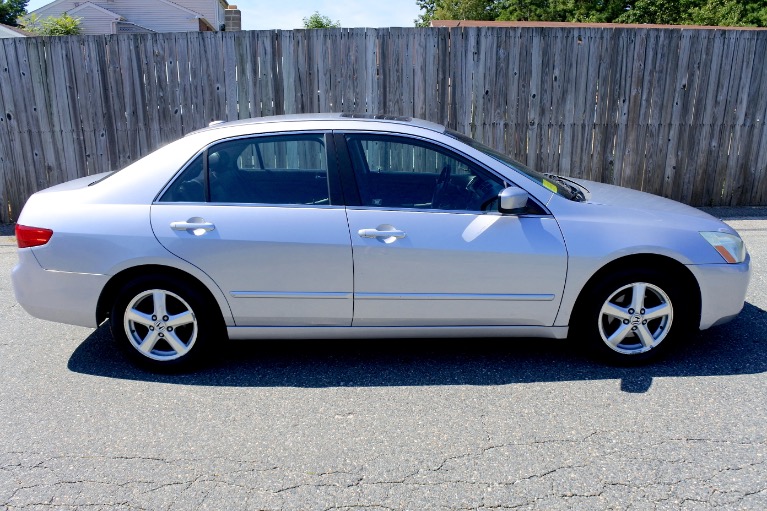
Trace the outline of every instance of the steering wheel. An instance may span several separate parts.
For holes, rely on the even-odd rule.
[[[435,188],[432,199],[432,208],[440,208],[443,197],[445,196],[448,189],[450,179],[452,172],[450,164],[443,166],[435,184]]]
[[[490,206],[498,201],[498,196],[494,195],[482,203],[481,207],[480,208],[481,211],[486,211],[489,207]]]
[[[479,204],[479,211],[486,211],[494,203],[498,200],[498,194],[491,181],[480,178],[475,175],[470,180],[466,188],[471,194],[473,198],[471,202],[473,208],[475,204]]]

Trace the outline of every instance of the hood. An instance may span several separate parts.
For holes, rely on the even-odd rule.
[[[648,193],[618,186],[580,179],[566,178],[588,189],[587,200],[590,204],[619,207],[624,210],[632,210],[641,211],[643,215],[661,219],[668,218],[668,214],[699,218],[703,220],[719,220],[708,214],[693,207],[672,200]]]
[[[679,202],[644,192],[622,187],[585,180],[566,178],[587,189],[586,202],[577,203],[562,199],[571,214],[581,214],[599,219],[601,223],[611,223],[627,226],[633,225],[639,227],[654,226],[660,228],[675,230],[679,232],[690,231],[716,231],[737,234],[735,230],[720,220],[702,211]]]

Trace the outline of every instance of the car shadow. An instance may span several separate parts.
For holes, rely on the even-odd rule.
[[[436,339],[277,341],[229,341],[216,357],[196,372],[176,374],[158,374],[145,371],[133,366],[116,347],[105,325],[93,332],[72,354],[67,367],[74,372],[112,378],[187,385],[253,387],[373,387],[377,386],[500,385],[518,383],[621,379],[621,390],[631,393],[645,393],[657,377],[711,376],[761,373],[767,371],[767,339],[763,334],[767,329],[767,312],[747,303],[739,316],[731,323],[702,332],[681,342],[660,361],[636,367],[614,367],[591,360],[570,342],[539,339]]]

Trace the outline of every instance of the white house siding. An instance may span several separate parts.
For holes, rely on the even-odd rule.
[[[92,3],[119,15],[131,22],[156,32],[172,32],[199,31],[199,21],[192,13],[161,1],[155,0],[91,0]],[[58,16],[75,8],[75,3],[85,3],[81,1],[68,0],[44,6],[34,12],[42,17],[53,16]],[[86,33],[111,33],[111,27],[108,31],[96,32],[83,32]],[[85,18],[82,25],[85,30]],[[78,12],[82,12],[86,9],[82,9]]]
[[[114,27],[113,22],[116,20],[114,16],[99,9],[88,6],[86,6],[71,15],[81,19],[81,34],[84,35],[110,34],[114,32]]]
[[[199,13],[213,26],[215,30],[219,30],[219,26],[224,23],[224,14],[225,6],[218,0],[171,0],[177,4]],[[236,0],[234,0],[230,3],[237,4]]]
[[[94,3],[121,15],[127,20],[131,22],[157,32],[167,32],[198,31],[199,23],[194,15],[186,11],[157,0],[115,0],[114,2],[98,0]]]
[[[75,8],[75,1],[67,1],[63,2],[48,4],[32,12],[42,17],[46,17],[50,16],[57,17],[74,8]]]

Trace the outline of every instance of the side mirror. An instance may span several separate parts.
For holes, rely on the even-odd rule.
[[[526,206],[530,195],[524,190],[513,185],[502,190],[499,194],[499,211],[502,213],[521,213]]]

